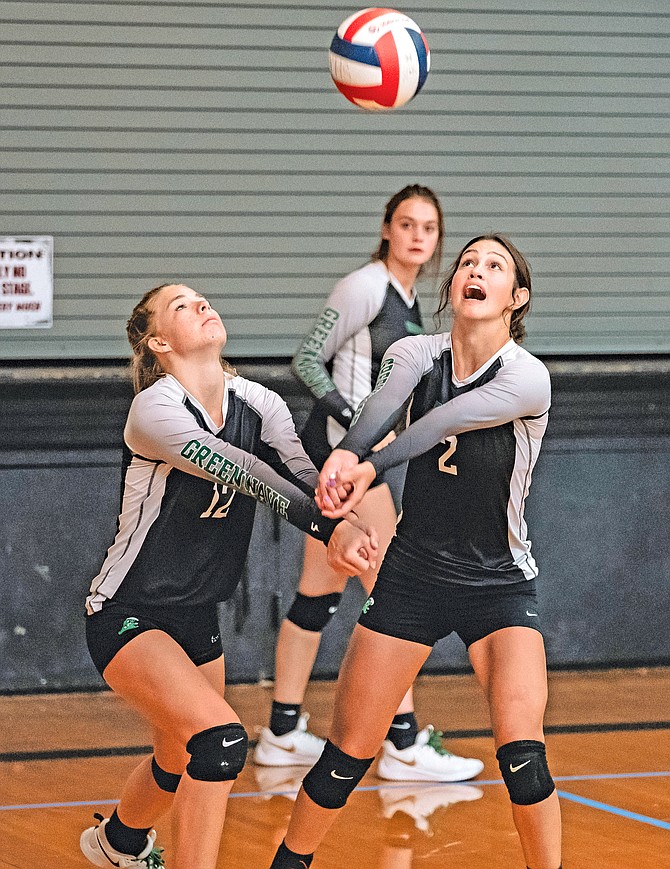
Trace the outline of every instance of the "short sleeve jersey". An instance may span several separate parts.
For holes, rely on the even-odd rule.
[[[403,513],[393,545],[413,558],[426,579],[467,584],[498,585],[534,578],[538,574],[524,517],[524,505],[547,422],[550,402],[550,384],[547,370],[541,362],[510,340],[498,353],[464,381],[457,380],[453,370],[450,334],[403,339],[388,349],[376,388],[340,445],[370,459],[378,473],[398,463],[409,460],[403,499]],[[409,402],[408,427],[388,447],[367,456],[379,430],[387,427]]]
[[[316,412],[328,417],[327,434],[330,447],[336,446],[346,430],[356,407],[370,392],[376,381],[383,356],[390,344],[402,337],[423,333],[423,326],[418,299],[414,291],[409,297],[399,282],[381,261],[374,261],[344,277],[334,288],[313,330],[303,342],[293,361],[293,370],[312,392],[318,402]]]
[[[138,394],[132,403],[124,433],[125,451],[121,509],[117,534],[98,575],[93,579],[87,601],[88,613],[99,611],[107,599],[152,606],[196,605],[228,599],[238,583],[251,536],[256,502],[260,501],[303,530],[326,541],[335,525],[321,516],[311,496],[318,475],[297,437],[288,408],[278,394],[239,376],[227,377],[223,408],[224,426],[217,427],[200,403],[169,374]]]

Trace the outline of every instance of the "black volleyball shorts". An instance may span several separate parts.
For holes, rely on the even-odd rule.
[[[542,633],[538,606],[535,580],[528,580],[502,585],[465,585],[447,581],[440,583],[423,579],[419,565],[411,572],[400,569],[392,556],[387,553],[375,585],[359,619],[359,624],[376,632],[430,646],[455,631],[466,647],[499,629],[516,626],[530,627]]]
[[[221,657],[223,653],[216,603],[189,609],[182,607],[164,608],[159,611],[138,607],[109,599],[100,611],[86,617],[86,634],[89,652],[96,667],[101,674],[120,649],[141,633],[151,630],[161,630],[174,639],[184,650],[190,659],[198,666]]]

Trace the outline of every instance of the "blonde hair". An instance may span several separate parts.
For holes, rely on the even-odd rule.
[[[178,284],[169,283],[157,286],[146,292],[134,308],[126,325],[126,331],[133,353],[130,363],[135,394],[140,392],[152,385],[165,374],[158,359],[148,346],[148,340],[152,335],[152,322],[154,313],[152,301],[156,295],[166,287]],[[235,369],[221,356],[221,365],[225,372],[232,375],[236,374]]]

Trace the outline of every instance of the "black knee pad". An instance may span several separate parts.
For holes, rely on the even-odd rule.
[[[544,743],[533,740],[521,740],[505,744],[498,749],[496,756],[512,802],[518,805],[529,805],[541,802],[552,794],[555,788],[546,760],[546,749]]]
[[[236,779],[244,766],[248,747],[248,737],[243,725],[236,723],[231,723],[212,727],[194,735],[187,744],[186,749],[192,755],[186,769],[191,778],[203,781],[227,781]]]
[[[165,771],[160,767],[153,755],[151,765],[153,777],[158,787],[164,791],[171,793],[175,793],[181,780],[181,775]]]
[[[331,809],[340,808],[344,806],[349,796],[358,784],[373,761],[374,757],[367,759],[357,759],[343,752],[327,739],[321,756],[315,765],[309,772],[303,782],[303,787],[308,796],[318,805],[324,808]]]
[[[287,619],[297,626],[307,631],[320,632],[324,629],[338,608],[342,593],[334,593],[312,597],[304,595],[298,592],[287,614]]]

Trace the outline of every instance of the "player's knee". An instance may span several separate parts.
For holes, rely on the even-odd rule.
[[[309,772],[303,782],[303,787],[308,796],[318,805],[327,809],[336,809],[344,806],[348,798],[369,768],[374,758],[364,759],[355,758],[342,751],[327,739],[321,756],[315,765]]]
[[[248,736],[243,726],[236,722],[209,728],[194,735],[187,744],[186,748],[191,757],[186,769],[191,778],[203,781],[227,781],[234,780],[244,767],[248,746]]]
[[[508,790],[512,803],[519,805],[531,805],[541,802],[553,793],[555,786],[547,765],[545,745],[541,741],[529,740],[521,740],[508,743],[499,748],[496,755],[502,775]]]
[[[152,756],[151,767],[154,780],[160,789],[169,793],[175,793],[179,785],[181,778],[181,774],[172,773],[168,772],[160,767],[154,756]]]
[[[342,593],[337,593],[315,596],[307,596],[298,592],[287,614],[287,619],[297,626],[307,631],[320,632],[324,629],[338,608]]]

